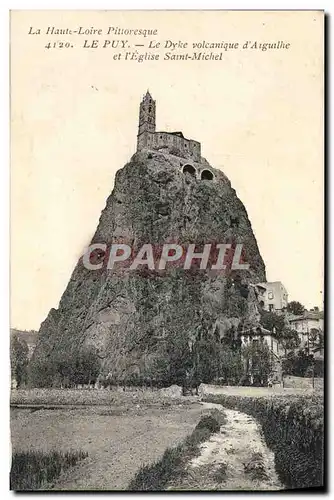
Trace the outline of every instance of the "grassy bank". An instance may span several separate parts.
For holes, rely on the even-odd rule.
[[[63,453],[56,451],[52,451],[48,453],[44,453],[39,451],[29,451],[25,452],[13,453],[12,460],[12,465],[10,475],[10,489],[16,491],[27,491],[42,490],[51,484],[54,480],[58,478],[62,471],[77,464],[78,461],[85,458],[89,455],[81,451],[71,451]]]
[[[324,455],[323,448],[323,434],[324,430],[323,419],[323,401],[322,396],[313,394],[300,396],[291,395],[287,396],[261,397],[252,397],[217,394],[203,396],[203,401],[221,404],[226,407],[242,411],[255,417],[262,426],[267,445],[274,451],[276,469],[280,479],[287,488],[306,488],[323,486]]]
[[[215,410],[209,415],[203,416],[192,433],[181,443],[178,446],[166,449],[161,459],[151,465],[141,467],[129,485],[127,490],[138,491],[163,491],[171,481],[182,477],[185,471],[185,466],[192,457],[199,455],[199,444],[209,439],[210,435],[219,431],[225,420],[223,413]]]

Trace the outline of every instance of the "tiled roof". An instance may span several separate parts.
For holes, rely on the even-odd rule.
[[[315,319],[313,320],[323,319],[324,316],[323,311],[305,311],[303,315],[292,315],[288,317],[288,319],[290,322],[301,321],[299,320]]]
[[[257,327],[251,328],[244,331],[242,333],[243,336],[252,336],[257,335],[256,329],[259,328],[260,328],[263,335],[270,335],[273,333],[261,326],[259,326]]]

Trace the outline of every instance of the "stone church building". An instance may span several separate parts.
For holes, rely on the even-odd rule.
[[[182,132],[178,131],[176,132],[156,131],[156,101],[154,101],[148,90],[141,103],[140,102],[139,119],[139,123],[137,141],[137,151],[147,148],[148,149],[161,149],[165,148],[170,154],[177,153],[177,155],[191,160],[194,162],[201,162],[201,144],[197,141],[185,138]],[[208,180],[212,179],[215,176],[208,170]]]

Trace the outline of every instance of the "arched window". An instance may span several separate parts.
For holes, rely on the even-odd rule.
[[[201,173],[201,179],[204,180],[212,180],[214,177],[211,171],[207,170],[203,170]]]
[[[184,174],[185,173],[188,173],[194,177],[195,177],[196,171],[196,170],[192,165],[188,164],[184,165],[182,170]]]

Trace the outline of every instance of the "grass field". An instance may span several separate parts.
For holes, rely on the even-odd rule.
[[[166,450],[179,445],[191,434],[202,417],[208,413],[200,403],[200,397],[182,397],[177,390],[165,391],[120,391],[112,390],[34,389],[32,390],[13,390],[11,396],[11,436],[13,455],[32,452],[45,455],[55,451],[62,456],[72,450],[79,450],[87,456],[66,471],[64,466],[60,475],[53,485],[54,490],[124,490],[129,486],[141,468],[159,464]],[[275,386],[271,388],[200,386],[200,394],[204,399],[209,395],[219,398],[212,401],[259,416],[252,409],[260,408],[260,423],[263,413],[260,407],[263,399],[269,399],[278,404],[284,399],[292,402],[300,396],[308,398],[321,397],[322,389],[319,383],[314,391],[304,379],[301,385],[298,380],[291,380],[293,387],[283,388]],[[266,427],[277,430],[276,420]],[[301,421],[298,433],[303,433],[304,425]],[[308,422],[309,416],[305,412],[304,419]],[[288,448],[288,443],[283,449],[284,453]],[[250,401],[244,404],[245,398]],[[296,462],[300,462],[298,455]]]
[[[57,490],[120,490],[126,488],[141,466],[156,462],[160,459],[168,447],[177,445],[191,433],[200,419],[206,412],[198,402],[180,401],[148,396],[138,396],[134,394],[116,395],[117,400],[108,405],[96,405],[78,408],[69,407],[60,409],[18,408],[11,408],[11,436],[13,453],[23,452],[33,450],[47,453],[54,450],[64,453],[72,449],[80,449],[89,456],[81,461],[74,467],[62,473],[53,488]],[[54,393],[50,392],[50,399],[54,405]],[[66,398],[73,400],[68,394],[62,397],[62,402]],[[90,391],[96,393],[108,393],[108,391]],[[33,399],[42,402],[40,397]]]

